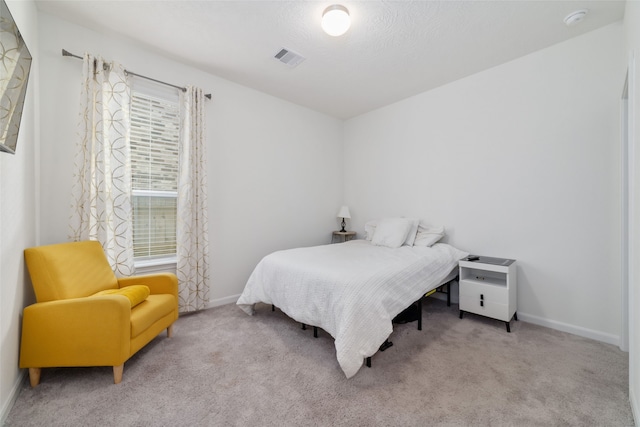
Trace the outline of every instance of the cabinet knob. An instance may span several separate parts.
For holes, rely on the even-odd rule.
[[[484,301],[481,300],[480,302],[480,306],[483,307],[484,305],[483,306],[484,302]]]
[[[484,298],[483,294],[481,294],[480,297],[481,300],[485,299]]]

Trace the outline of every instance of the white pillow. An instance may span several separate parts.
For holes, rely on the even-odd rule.
[[[367,222],[364,227],[365,231],[365,239],[369,241],[371,241],[375,231],[378,221],[379,220],[372,220],[368,222]]]
[[[420,219],[408,219],[412,222],[412,226],[407,234],[407,238],[402,245],[413,246],[417,233],[420,222]],[[371,241],[375,232],[378,220],[371,220],[364,225],[365,235],[365,240]]]
[[[385,246],[393,248],[398,248],[403,245],[411,228],[412,224],[411,220],[404,218],[385,218],[387,219],[380,220],[377,225],[374,232],[371,243],[378,246]]]
[[[414,246],[431,246],[440,240],[444,235],[445,231],[443,226],[428,226],[422,223],[420,223],[414,243]]]
[[[410,222],[411,220],[411,227],[408,232],[407,235],[405,242],[404,240],[404,245],[411,246],[413,246],[416,239],[420,221],[419,219],[409,219]]]

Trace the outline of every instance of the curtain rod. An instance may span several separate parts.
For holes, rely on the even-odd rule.
[[[131,75],[146,79],[152,81],[172,87],[180,90],[185,93],[186,88],[169,83],[158,80],[150,77],[138,74],[125,69],[125,73]],[[66,50],[62,48],[62,56],[68,56],[76,58],[83,60],[83,57],[73,54]],[[209,99],[211,99],[211,94],[205,94],[204,96]]]

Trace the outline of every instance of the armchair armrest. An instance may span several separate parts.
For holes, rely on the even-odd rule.
[[[37,368],[59,366],[120,366],[130,355],[130,344],[131,326],[130,322],[131,310],[130,303],[126,297],[118,295],[77,298],[37,303],[24,308],[20,362],[20,367]]]
[[[178,280],[176,275],[171,273],[156,273],[158,274],[153,274],[120,278],[118,278],[118,284],[120,288],[135,285],[145,285],[149,287],[151,294],[171,294],[178,298]]]

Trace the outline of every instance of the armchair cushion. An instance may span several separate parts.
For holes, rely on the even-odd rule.
[[[109,289],[101,291],[91,296],[116,295],[121,295],[128,298],[132,308],[136,306],[142,302],[150,295],[150,291],[148,286],[143,285],[134,285],[116,289]]]
[[[141,333],[145,331],[159,319],[171,313],[176,310],[177,302],[174,296],[167,294],[161,294],[157,295],[151,295],[143,302],[131,310],[131,338],[135,338]]]
[[[92,241],[75,242],[57,244],[25,249],[25,256],[34,289],[37,302],[44,302],[72,298],[85,297],[106,289],[118,289],[118,281],[105,256],[100,242]]]

